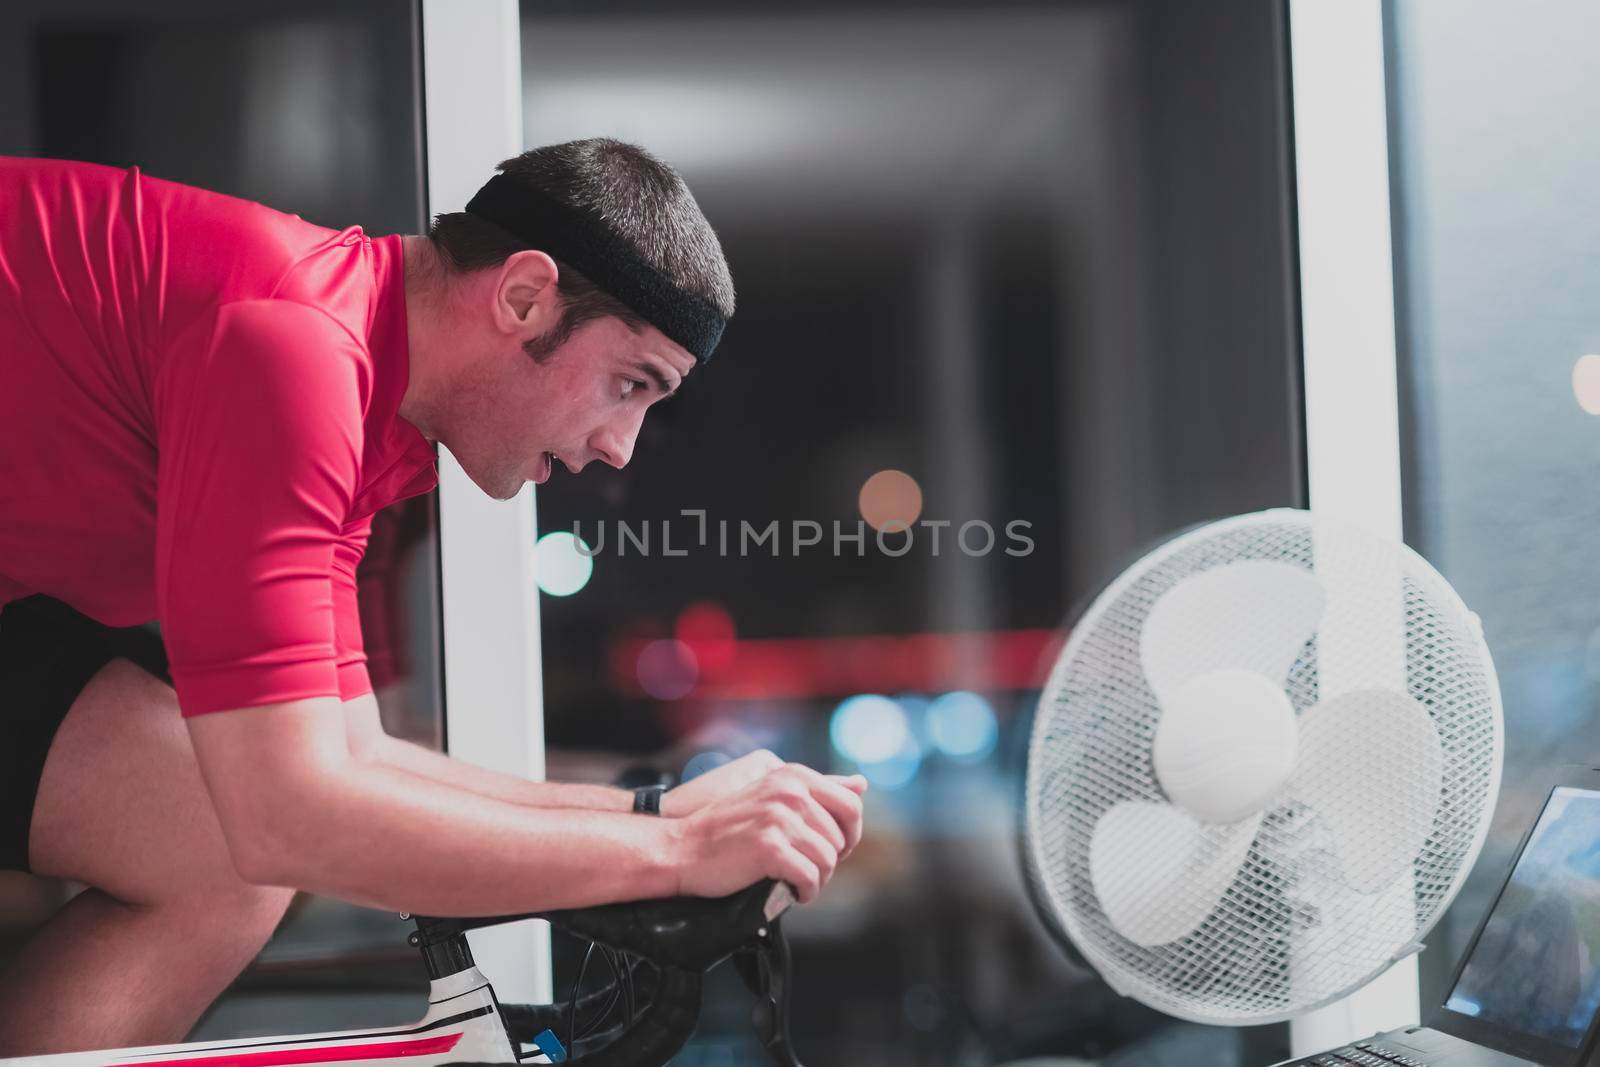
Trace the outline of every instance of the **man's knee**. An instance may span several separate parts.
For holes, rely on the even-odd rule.
[[[180,902],[205,907],[208,899],[253,917],[287,904],[287,891],[249,886],[239,877],[218,824],[172,690],[132,665],[121,660],[111,662],[92,680],[72,706],[51,747],[38,792],[32,826],[32,857],[36,873],[87,883],[130,905],[166,906]]]
[[[269,939],[283,918],[294,896],[294,891],[285,887],[249,885],[241,882],[233,892],[211,898],[209,905],[220,918],[239,931],[241,942],[249,941],[256,950]]]
[[[175,918],[190,935],[203,938],[212,952],[221,951],[235,958],[235,966],[241,966],[254,956],[271,937],[283,918],[294,896],[294,891],[283,887],[249,885],[241,881],[230,887],[213,886],[208,892],[177,895],[153,904]]]

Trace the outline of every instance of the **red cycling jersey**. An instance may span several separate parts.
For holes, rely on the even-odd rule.
[[[402,239],[326,229],[259,205],[113,168],[44,160],[0,159],[0,602],[45,593],[110,626],[160,621],[184,715],[333,694],[345,699],[368,692],[353,579],[375,511],[436,484],[433,445],[397,414],[409,373]]]

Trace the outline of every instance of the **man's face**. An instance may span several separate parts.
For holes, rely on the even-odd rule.
[[[495,499],[510,499],[527,482],[544,483],[557,463],[576,473],[595,460],[619,469],[629,463],[647,408],[674,392],[695,365],[694,358],[651,326],[636,334],[618,318],[607,317],[580,325],[563,346],[537,361],[516,344],[482,365],[483,374],[463,398],[462,420],[455,435],[460,444],[446,442],[476,484]]]

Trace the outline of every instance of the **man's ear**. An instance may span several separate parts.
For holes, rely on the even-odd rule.
[[[501,265],[493,295],[493,315],[496,328],[525,341],[541,336],[558,322],[560,306],[557,284],[559,269],[549,254],[536,250],[524,250],[513,254]]]

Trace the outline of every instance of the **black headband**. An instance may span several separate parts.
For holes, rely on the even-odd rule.
[[[635,246],[612,229],[597,212],[564,206],[533,186],[503,173],[492,177],[467,204],[465,211],[495,225],[577,270],[605,292],[620,301],[691,353],[700,364],[709,360],[727,321],[709,301],[686,292],[644,260]]]

